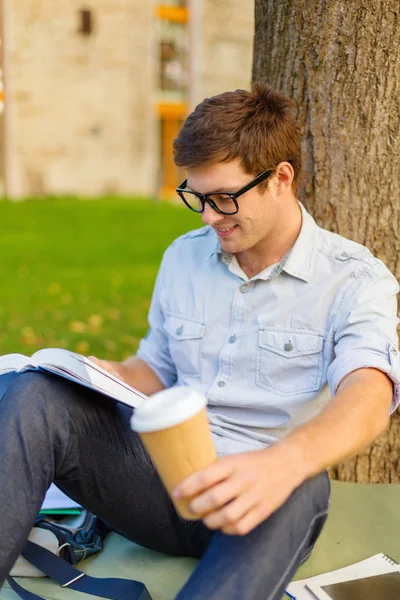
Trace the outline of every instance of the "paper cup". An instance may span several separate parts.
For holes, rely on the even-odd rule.
[[[208,421],[206,410],[207,400],[202,394],[193,388],[185,387],[174,387],[157,393],[152,396],[136,409],[131,419],[131,426],[140,436],[164,485],[172,499],[179,514],[186,519],[194,520],[200,518],[188,509],[189,500],[176,500],[171,496],[172,492],[178,484],[191,474],[204,468],[215,462],[217,457]]]

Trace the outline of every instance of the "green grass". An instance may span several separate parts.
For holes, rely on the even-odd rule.
[[[108,198],[88,201],[73,199],[50,199],[20,203],[0,202],[1,233],[0,238],[0,354],[19,352],[29,355],[42,347],[63,347],[86,354],[94,354],[101,358],[121,360],[134,353],[147,328],[147,316],[154,282],[163,251],[174,238],[187,231],[201,226],[200,217],[179,206],[140,200]]]

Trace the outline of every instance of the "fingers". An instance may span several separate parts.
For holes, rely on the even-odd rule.
[[[228,535],[246,535],[262,522],[269,517],[271,513],[265,510],[261,504],[254,506],[240,518],[235,522],[226,524],[221,527],[222,532]]]
[[[226,479],[232,475],[235,466],[229,464],[229,461],[225,461],[221,458],[219,461],[207,468],[197,472],[188,477],[175,488],[173,495],[176,499],[190,498],[198,495],[202,492]]]
[[[115,377],[123,381],[125,381],[124,380],[121,374],[114,366],[111,362],[99,359],[93,356],[89,356],[88,359]]]
[[[94,362],[94,363],[99,365],[100,366],[103,361],[102,361],[96,357],[94,356],[90,356],[86,357],[92,362]]]
[[[219,509],[205,516],[203,519],[204,524],[211,529],[221,529],[224,533],[226,528],[232,532],[239,533],[240,528],[237,530],[238,525],[243,518],[257,505],[258,501],[252,491],[242,493],[242,494],[227,504],[226,504]]]
[[[215,485],[192,500],[190,504],[190,509],[195,513],[201,516],[207,515],[209,513],[217,510],[229,503],[242,493],[246,492],[249,483],[247,478],[241,473],[237,473],[232,477],[216,485]]]
[[[185,481],[188,493],[202,485],[208,485],[208,489],[203,489],[203,493],[196,496],[190,503],[190,509],[202,518],[204,524],[211,529],[219,529],[224,533],[230,535],[245,535],[259,524],[273,512],[275,507],[265,500],[261,491],[249,473],[235,472],[229,476],[229,468],[226,464],[223,469],[206,470],[193,476]],[[215,485],[209,483],[218,477],[226,477]]]
[[[286,460],[279,462],[279,454],[275,455],[272,451],[263,450],[219,458],[216,463],[192,475],[183,481],[172,493],[176,499],[190,499],[190,509],[202,519],[205,525],[211,529],[218,529],[229,535],[245,535],[266,519],[282,505],[295,488],[292,479],[281,475],[285,472]]]

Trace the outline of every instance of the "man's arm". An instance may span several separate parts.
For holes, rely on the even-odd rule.
[[[122,371],[122,376],[127,383],[147,395],[151,395],[166,388],[165,387],[157,375],[145,361],[138,357],[132,356],[120,364]]]
[[[308,423],[298,428],[281,442],[284,447],[297,461],[304,480],[356,454],[373,442],[386,428],[389,423],[390,408],[393,396],[393,383],[385,373],[373,368],[363,368],[353,372],[343,379],[335,395],[322,412]]]
[[[360,369],[345,377],[336,394],[322,413],[290,434],[287,438],[263,450],[220,458],[215,464],[186,479],[175,491],[176,497],[193,498],[190,508],[202,517],[205,524],[212,529],[221,529],[224,533],[239,535],[246,534],[268,517],[285,502],[294,490],[308,478],[358,452],[372,442],[387,427],[394,386],[387,375],[375,369]]]

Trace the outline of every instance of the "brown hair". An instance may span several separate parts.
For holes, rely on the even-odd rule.
[[[292,164],[294,171],[293,189],[296,185],[301,169],[301,145],[293,114],[294,104],[291,100],[268,86],[255,83],[251,91],[239,90],[228,92],[203,100],[187,118],[173,144],[175,165],[188,168],[233,160],[239,158],[244,171],[250,174],[257,175],[265,170],[272,169],[282,161],[288,161]]]

